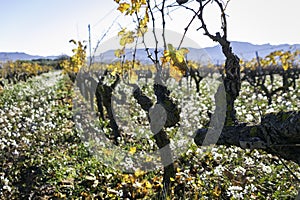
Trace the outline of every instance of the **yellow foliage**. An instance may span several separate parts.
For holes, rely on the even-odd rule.
[[[14,62],[10,61],[4,65],[4,67],[2,71],[2,76],[5,76],[5,74],[14,73],[18,73],[16,74],[23,73],[29,74],[33,75],[37,75],[40,72],[44,72],[49,70],[51,68],[47,66],[42,66],[36,63],[29,61],[20,61],[18,60]]]
[[[144,184],[147,189],[151,189],[152,187],[151,183],[149,181],[145,181],[145,183]]]
[[[200,64],[195,62],[196,61],[187,61],[187,63],[188,67],[194,69],[198,69],[200,66]]]
[[[222,191],[221,192],[221,188],[217,185],[214,189],[213,191],[213,195],[217,197],[219,197],[220,196]]]
[[[148,30],[148,26],[147,24],[149,23],[149,19],[148,8],[145,9],[145,14],[143,18],[139,21],[139,27],[138,25],[137,35],[138,37],[142,37]]]
[[[119,1],[121,0],[114,0],[118,5],[119,3],[119,7],[116,9],[118,10],[122,13],[125,13],[125,15],[133,15],[131,14],[140,12],[140,7],[141,9],[142,5],[146,5],[147,4],[146,0],[131,0],[130,3],[124,2]]]
[[[131,175],[127,174],[124,174],[122,180],[122,182],[127,183],[134,183],[135,182],[135,178]]]
[[[184,72],[175,66],[174,65],[170,65],[170,76],[174,78],[176,81],[180,81],[184,74]]]
[[[136,147],[130,147],[129,154],[133,154],[132,155],[136,153]]]
[[[276,66],[280,66],[284,69],[282,70],[287,70],[293,67],[293,64],[298,62],[299,64],[299,59],[298,55],[300,55],[298,50],[293,53],[290,51],[286,51],[286,52],[278,50],[279,51],[276,51],[272,52],[260,60],[260,66],[264,68],[272,65]],[[255,70],[258,66],[258,64],[257,59],[252,59],[251,61],[247,62],[241,62],[241,71],[248,69]]]
[[[124,13],[124,12],[129,10],[130,6],[128,3],[119,3],[119,5],[118,10],[123,13]]]
[[[124,49],[119,49],[115,50],[115,53],[114,51],[115,56],[119,58],[123,55],[125,54],[125,49],[123,48]]]
[[[130,70],[129,73],[129,83],[132,84],[136,83],[138,80],[138,76],[135,71],[136,70]]]
[[[170,181],[173,182],[175,181],[175,179],[171,177],[170,176]]]
[[[122,29],[121,33],[120,35],[120,31],[118,35],[121,36],[120,41],[120,45],[124,47],[126,44],[130,44],[134,42],[134,32],[132,31],[125,31],[125,33]]]
[[[186,72],[189,69],[185,60],[185,56],[189,51],[188,49],[184,48],[182,48],[178,50],[175,49],[172,44],[168,44],[168,50],[165,50],[164,53],[163,57],[161,57],[162,65],[165,66],[168,62],[170,65],[170,75],[177,81],[179,81]]]
[[[146,172],[138,168],[134,173],[135,177],[139,177],[144,175],[145,173]]]
[[[78,73],[81,68],[86,65],[86,45],[83,45],[83,43],[79,41],[77,42],[73,40],[71,40],[69,41],[73,43],[78,46],[71,51],[74,53],[71,57],[70,60],[63,60],[61,64],[62,64],[64,72],[65,73]]]
[[[146,0],[132,0],[128,1],[114,0],[118,5],[117,11],[118,10],[125,15],[130,15],[135,14],[136,17],[139,25],[135,31],[126,31],[126,29],[122,29],[119,33],[118,35],[121,36],[120,43],[120,45],[124,47],[127,44],[129,44],[133,42],[135,37],[140,37],[144,35],[148,30],[147,24],[149,23],[149,18],[147,2]],[[140,15],[142,6],[144,6],[145,13]]]

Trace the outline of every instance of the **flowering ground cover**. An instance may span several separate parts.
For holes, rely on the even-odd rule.
[[[162,168],[157,168],[149,173],[137,168],[134,173],[127,173],[114,169],[98,160],[87,148],[85,143],[80,139],[80,131],[75,128],[72,107],[72,101],[74,97],[73,86],[69,79],[58,72],[52,72],[38,78],[34,78],[25,83],[9,85],[0,95],[0,199],[158,199],[163,195],[160,191],[162,187]],[[235,147],[216,146],[207,148],[199,148],[195,145],[191,145],[189,149],[176,160],[176,177],[172,182],[172,193],[169,199],[294,199],[299,190],[299,184],[293,176],[277,157],[257,150],[245,150]],[[254,88],[243,82],[241,94],[237,101],[237,114],[240,121],[251,123],[259,123],[261,114],[282,110],[287,111],[298,110],[300,106],[300,90],[298,81],[298,88],[277,96],[273,104],[269,106],[265,97],[256,93]],[[141,140],[134,139],[140,133],[146,132],[147,123],[143,123],[143,115],[139,116],[139,108],[131,99],[128,104],[132,107],[130,115],[134,122],[126,125],[122,124],[124,140],[130,138],[129,142],[121,142],[119,147],[133,154],[155,149],[155,143],[149,138]],[[207,111],[213,108],[210,91],[204,81],[199,95],[191,89],[189,99],[185,102],[184,89],[172,91],[172,96],[182,98],[182,109],[194,106],[187,114],[195,116],[200,126],[208,122]],[[295,163],[284,161],[290,169],[296,176],[300,177],[300,168]],[[183,112],[184,123],[190,123],[187,115]],[[151,94],[150,87],[143,87],[144,92]],[[102,124],[102,128],[108,133],[110,129]],[[124,166],[130,166],[130,160],[125,160]],[[120,122],[127,116],[120,116]],[[280,79],[275,83],[280,85]],[[175,130],[168,130],[170,134]]]

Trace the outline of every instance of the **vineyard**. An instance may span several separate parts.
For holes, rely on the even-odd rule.
[[[127,199],[158,199],[164,196],[163,183],[164,175],[160,166],[161,159],[150,161],[155,167],[150,171],[143,167],[143,163],[138,166],[134,165],[142,160],[145,152],[157,151],[157,140],[152,136],[146,112],[141,112],[141,101],[138,96],[149,96],[152,102],[156,97],[151,86],[155,72],[153,67],[140,65],[136,71],[123,70],[127,72],[120,75],[118,64],[94,64],[90,73],[102,72],[99,81],[95,83],[101,92],[90,93],[91,81],[88,72],[79,74],[76,81],[83,79],[86,85],[78,91],[80,95],[76,95],[74,76],[79,70],[67,64],[76,58],[64,62],[64,73],[50,68],[44,68],[47,73],[28,78],[26,82],[4,80],[5,85],[0,97],[1,115],[0,121],[1,131],[1,185],[0,192],[3,199]],[[300,170],[296,163],[285,160],[259,149],[244,149],[232,146],[219,146],[200,148],[191,143],[185,151],[179,151],[175,166],[175,177],[171,179],[170,198],[182,199],[291,199],[296,196],[299,185],[296,178],[300,176]],[[260,124],[263,115],[276,111],[297,112],[299,107],[300,85],[298,63],[293,63],[289,69],[284,69],[280,63],[265,65],[253,62],[243,63],[241,92],[236,102],[236,109],[238,120],[250,124]],[[204,73],[201,67],[197,68],[193,65],[194,74],[178,81],[169,76],[167,85],[171,93],[170,98],[176,98],[181,110],[187,110],[180,113],[181,122],[191,129],[183,130],[194,132],[197,128],[206,127],[210,118],[210,113],[215,106],[212,96],[216,91],[218,80],[212,78],[220,70],[209,70],[213,74]],[[119,158],[115,152],[109,150],[102,152],[103,159],[98,159],[90,149],[89,145],[82,138],[82,128],[75,127],[78,117],[74,112],[74,103],[83,105],[98,112],[98,123],[94,123],[93,128],[107,137],[112,142],[129,155],[136,155],[138,160],[126,159],[113,168],[108,164]],[[110,113],[109,94],[113,94],[119,99],[122,92],[127,94],[126,105],[115,103],[118,121]],[[178,131],[178,126],[173,126],[173,122],[168,122],[172,124],[165,130],[174,143],[172,149],[175,153],[182,137]],[[148,68],[153,75],[144,76],[141,71]],[[141,88],[132,93],[133,82]],[[41,68],[37,67],[30,73],[38,75]],[[82,125],[92,123],[83,118]],[[268,62],[268,58],[261,58],[260,63]],[[25,72],[15,70],[15,74],[21,74]]]
[[[133,30],[121,26],[118,35],[118,48],[114,48],[114,58],[107,62],[101,60],[101,51],[97,53],[97,47],[106,46],[99,41],[93,56],[90,50],[88,58],[86,41],[69,40],[73,46],[72,55],[52,60],[42,59],[27,61],[8,61],[0,64],[0,199],[231,199],[289,199],[300,198],[300,151],[299,147],[300,141],[300,50],[276,50],[264,57],[257,56],[250,61],[242,60],[235,54],[227,37],[227,16],[225,12],[228,4],[218,0],[195,1],[177,0],[173,3],[164,0],[160,3],[148,0],[114,0],[122,16],[131,18],[136,26]],[[219,44],[226,59],[222,65],[191,59],[189,46],[184,42],[192,23],[197,20],[200,25],[197,30],[201,30],[209,39]],[[191,13],[191,22],[187,21],[183,35],[166,31],[167,17],[171,18],[171,9],[181,9]],[[216,6],[221,18],[221,33],[212,34],[207,25],[203,12],[209,4]],[[137,59],[140,52],[146,53],[147,61]],[[157,22],[160,16],[161,24]],[[172,37],[176,40],[169,42]]]
[[[57,69],[61,69],[62,67],[63,61],[68,58],[61,57],[61,58],[55,60],[43,59],[39,59],[30,61],[26,61],[18,60],[14,62],[10,61],[4,63],[0,63],[0,91],[7,85],[11,84],[15,84],[22,81],[25,82],[30,78],[31,78],[38,75],[49,72],[50,70]]]

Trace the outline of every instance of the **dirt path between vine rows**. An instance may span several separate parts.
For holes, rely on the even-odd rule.
[[[33,80],[40,80],[40,89],[42,90],[47,88],[50,87],[54,86],[58,81],[59,80],[63,77],[62,72],[61,70],[56,70],[58,71],[51,71],[47,73],[45,73],[34,78]]]

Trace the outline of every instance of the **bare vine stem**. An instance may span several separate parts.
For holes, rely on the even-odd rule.
[[[152,20],[152,26],[153,30],[152,30],[155,41],[155,49],[154,51],[155,55],[155,59],[151,60],[154,61],[155,66],[157,71],[157,73],[161,72],[161,67],[159,66],[158,51],[158,41],[155,29],[156,28],[155,23],[155,19],[154,14],[151,8],[150,1],[151,0],[147,0],[148,9],[149,9]]]
[[[160,10],[162,18],[162,22],[163,30],[162,35],[164,46],[164,50],[168,49],[167,48],[166,40],[165,35],[165,30],[166,26],[165,17],[164,11],[165,7],[165,1],[167,0],[163,0],[162,7]]]
[[[189,28],[195,19],[199,14],[201,12],[200,8],[196,13],[193,9],[194,13],[194,15],[187,26],[184,28],[184,33],[182,37],[178,47],[177,49],[180,49],[185,37],[186,37],[187,32],[189,29]],[[183,6],[187,9],[191,9],[189,8],[185,6]]]
[[[117,20],[121,15],[120,15],[118,16],[117,16],[107,30],[97,42],[96,47],[94,49],[92,60],[93,61],[95,57],[96,52],[99,47],[100,44],[107,35],[109,31],[110,31]]]

